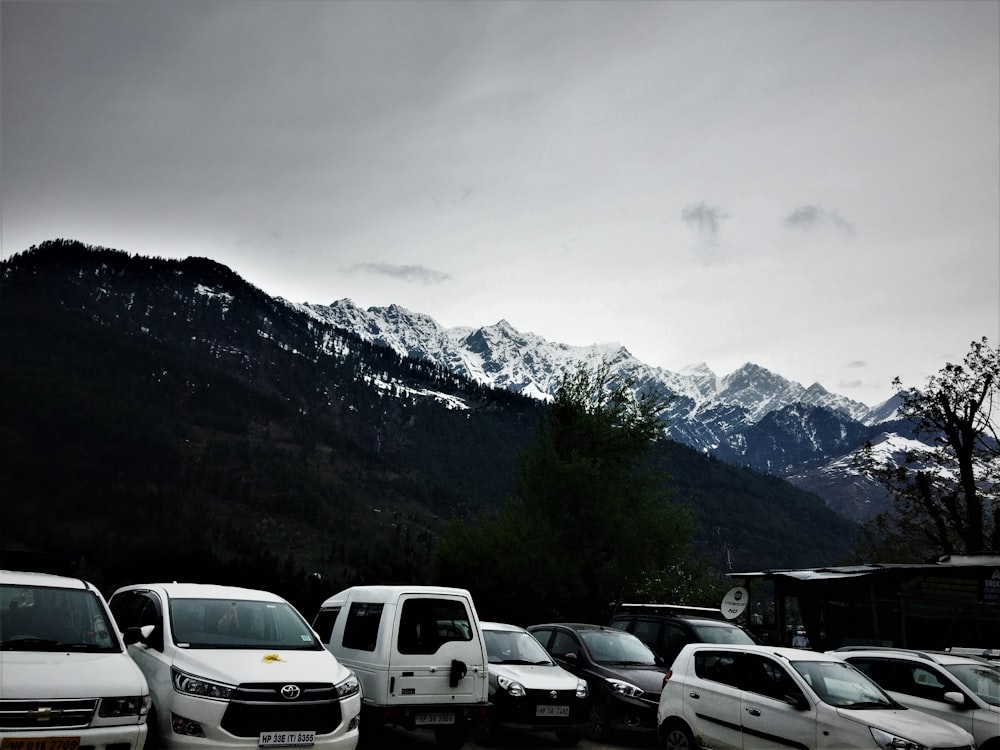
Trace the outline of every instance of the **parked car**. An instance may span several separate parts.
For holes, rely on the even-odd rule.
[[[612,619],[609,626],[634,634],[669,666],[685,644],[690,643],[752,644],[756,641],[747,631],[722,617],[721,610],[710,610],[706,608],[648,604],[624,604]],[[707,616],[709,612],[717,613],[716,617]]]
[[[545,648],[559,666],[587,681],[590,698],[585,736],[597,741],[606,740],[613,731],[647,735],[656,731],[656,708],[666,669],[649,648],[633,635],[616,629],[598,625],[571,623],[552,623],[531,626],[527,629]]]
[[[384,743],[380,735],[383,726],[432,730],[438,746],[455,749],[463,744],[473,723],[488,717],[488,670],[485,644],[471,593],[464,589],[447,587],[374,585],[351,587],[324,600],[314,620],[314,626],[329,651],[355,672],[362,686],[361,742],[381,748]]]
[[[1000,750],[1000,667],[986,659],[948,653],[933,653],[899,649],[867,647],[845,647],[832,653],[848,662],[869,676],[900,703],[957,724],[973,735],[980,750]]]
[[[530,732],[550,732],[555,734],[560,745],[570,746],[580,742],[588,717],[588,682],[557,665],[536,639],[524,629],[518,626],[493,622],[481,622],[488,655],[490,713],[481,733],[492,739],[504,728]]]
[[[150,713],[149,746],[173,748],[237,748],[313,747],[331,750],[354,750],[357,744],[360,707],[359,683],[354,674],[325,649],[312,629],[291,604],[273,593],[229,586],[172,583],[133,585],[116,590],[109,605],[128,640],[137,641],[127,648],[149,683],[153,707]]]
[[[128,655],[103,597],[93,585],[80,579],[46,574],[2,570],[0,574],[0,746],[6,750],[25,748],[114,748],[118,750],[140,750],[145,742],[150,697],[146,679]]]
[[[756,748],[794,747],[828,750],[849,748],[974,749],[972,734],[948,721],[901,706],[872,680],[837,656],[798,649],[755,645],[688,644],[680,651],[664,684],[657,714],[660,738],[666,750],[687,750],[704,746],[719,750],[752,750]]]

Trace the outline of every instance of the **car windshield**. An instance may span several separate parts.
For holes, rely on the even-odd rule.
[[[67,651],[113,652],[122,650],[114,628],[107,625],[111,621],[101,601],[93,591],[84,589],[69,589],[28,585],[1,585],[0,590],[0,651]]]
[[[489,664],[524,664],[553,665],[552,661],[545,650],[535,638],[527,632],[518,631],[484,630],[484,637],[486,645]]]
[[[993,706],[1000,706],[1000,670],[995,666],[988,664],[970,663],[966,664],[960,664],[944,665],[947,670],[984,701]]]
[[[693,628],[702,642],[720,644],[734,644],[751,645],[755,642],[743,629],[734,626],[723,624],[716,625],[691,623]]]
[[[206,599],[171,599],[170,618],[174,642],[182,648],[285,649],[320,650],[322,646],[304,619],[288,603],[270,601]]]
[[[622,664],[642,666],[656,666],[655,657],[651,650],[636,637],[628,633],[615,630],[581,630],[578,634],[583,641],[595,662],[601,664]]]
[[[897,706],[882,689],[868,677],[847,663],[822,661],[792,661],[791,665],[806,681],[822,701],[834,707],[853,709],[878,709],[893,708]]]

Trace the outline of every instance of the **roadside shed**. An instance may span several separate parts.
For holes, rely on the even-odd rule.
[[[811,648],[822,650],[848,645],[886,645],[909,648],[942,649],[955,647],[987,649],[1000,647],[1000,556],[950,556],[928,564],[877,564],[801,569],[790,569],[728,574],[750,592],[746,626],[766,643],[790,646],[797,627],[805,627]]]

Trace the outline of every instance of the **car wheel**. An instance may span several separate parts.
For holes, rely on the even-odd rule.
[[[604,704],[596,700],[591,703],[588,714],[588,724],[585,731],[586,736],[590,739],[596,741],[600,741],[606,739],[609,733],[608,720],[608,710]]]
[[[454,725],[450,726],[438,727],[434,729],[434,734],[437,747],[443,750],[458,750],[466,741],[464,725]]]
[[[474,736],[476,744],[486,747],[490,747],[498,744],[498,740],[501,730],[499,726],[491,719],[484,719],[476,723],[474,730]]]
[[[686,727],[679,725],[675,725],[665,729],[662,736],[664,750],[697,750],[698,746],[693,737]]]
[[[569,747],[578,744],[582,738],[582,734],[579,730],[571,729],[564,729],[555,731],[558,746]]]

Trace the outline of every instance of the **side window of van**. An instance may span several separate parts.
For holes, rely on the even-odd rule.
[[[342,642],[342,646],[346,648],[370,651],[375,651],[378,633],[384,605],[379,603],[353,602],[349,608]],[[323,635],[322,630],[319,635]]]
[[[322,643],[326,644],[331,642],[332,634],[336,620],[341,608],[337,607],[320,609],[312,624],[313,628],[319,636]]]
[[[471,641],[473,630],[466,607],[461,601],[449,599],[425,598],[408,598],[402,602],[397,648],[401,654],[431,654],[436,652],[442,644],[452,641]]]

